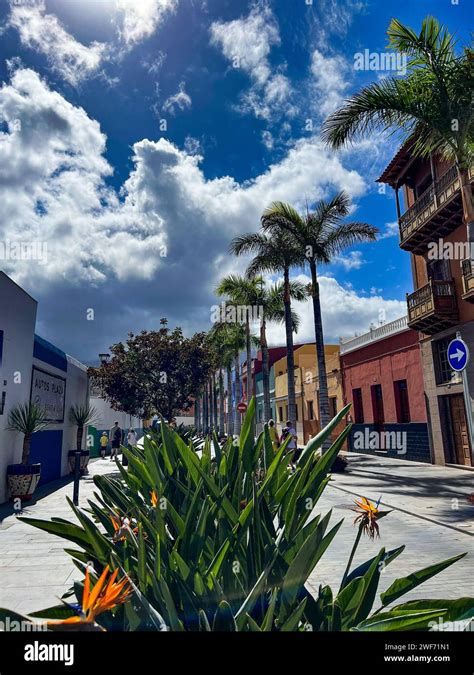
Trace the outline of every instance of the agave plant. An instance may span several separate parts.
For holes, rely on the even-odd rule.
[[[463,554],[398,579],[376,600],[381,571],[402,553],[404,546],[387,552],[383,547],[378,555],[352,570],[352,557],[362,538],[358,536],[338,592],[324,585],[314,598],[305,584],[343,523],[330,524],[331,514],[315,514],[314,508],[330,478],[331,467],[348,434],[349,426],[322,456],[318,450],[348,412],[347,406],[305,447],[295,472],[289,472],[286,443],[274,454],[266,426],[255,443],[251,430],[256,401],[251,400],[238,445],[229,440],[221,448],[216,437],[206,440],[199,450],[162,422],[159,433],[147,434],[142,448],[123,449],[129,460],[128,472],[117,462],[120,477],[94,476],[98,490],[85,511],[70,503],[75,515],[74,522],[21,518],[27,523],[72,542],[75,549],[66,549],[79,569],[86,572],[85,581],[74,585],[76,600],[32,614],[54,623],[54,627],[87,628],[85,608],[91,582],[98,585],[110,569],[123,580],[114,597],[93,619],[102,630],[240,631],[361,630],[365,631],[427,629],[430,621],[467,619],[474,615],[474,599],[426,600],[393,605],[404,594],[458,560]],[[358,527],[361,534],[368,518],[376,519],[382,515],[364,502],[370,514]],[[127,595],[121,593],[127,579]],[[70,620],[79,613],[83,620]]]
[[[81,451],[83,435],[85,426],[94,422],[97,417],[97,412],[95,408],[89,404],[87,405],[75,405],[70,407],[69,414],[69,421],[75,426],[77,426],[77,451]]]
[[[34,402],[25,402],[27,403],[17,405],[10,410],[7,422],[7,429],[11,431],[16,431],[24,434],[22,454],[22,464],[27,465],[29,461],[31,442],[33,433],[43,430],[48,426],[49,422],[46,418],[47,416],[46,410]]]

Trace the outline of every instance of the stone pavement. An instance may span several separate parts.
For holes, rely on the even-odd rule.
[[[474,539],[471,535],[474,509],[465,498],[472,491],[473,473],[465,471],[384,458],[350,454],[348,474],[335,474],[314,512],[333,510],[331,524],[344,518],[344,523],[308,581],[315,591],[320,583],[328,583],[337,591],[356,532],[353,522],[354,514],[350,509],[356,494],[376,499],[382,494],[382,501],[403,510],[395,510],[380,522],[381,538],[373,542],[362,538],[355,564],[374,556],[382,545],[389,549],[405,544],[407,549],[382,574],[381,590],[386,589],[396,577],[403,576],[423,567],[465,551],[470,555],[404,597],[411,599],[419,597],[444,597],[451,598],[474,594]],[[0,606],[26,613],[57,604],[59,598],[81,575],[62,548],[74,546],[17,520],[8,504],[0,507]],[[47,520],[54,516],[74,520],[74,516],[65,499],[66,495],[72,498],[72,482],[68,478],[46,486],[37,492],[36,501],[25,507],[22,514]],[[116,473],[116,466],[108,461],[97,460],[90,464],[90,474],[81,480],[80,505],[86,506],[94,491],[93,474]],[[452,509],[453,499],[458,501],[459,509]]]
[[[374,456],[353,452],[344,454],[349,462],[348,472],[334,475],[333,485],[342,490],[365,496],[375,501],[382,495],[382,503],[390,506],[445,525],[449,525],[474,534],[474,503],[470,503],[467,498],[469,494],[474,494],[474,471],[428,464],[381,456]]]
[[[7,608],[22,613],[27,613],[58,604],[58,600],[71,586],[74,580],[82,578],[82,574],[73,564],[69,555],[64,552],[64,547],[74,548],[74,544],[40,530],[18,520],[10,505],[2,505],[0,509],[0,607]],[[72,499],[73,485],[71,479],[67,478],[46,485],[35,494],[35,500],[23,509],[22,515],[47,520],[53,517],[60,517],[77,522],[74,515],[66,500],[66,495]],[[90,473],[81,479],[80,488],[80,506],[87,507],[87,499],[92,498],[95,487],[92,478],[93,474],[113,473],[117,472],[116,466],[108,460],[95,460],[89,464]]]
[[[345,519],[335,538],[309,579],[309,586],[316,592],[320,583],[327,584],[337,591],[358,529],[353,523],[355,514],[351,509],[357,496],[365,496],[376,501],[382,494],[382,503],[395,509],[380,521],[380,538],[371,542],[366,536],[361,539],[352,568],[377,554],[382,546],[389,550],[405,545],[405,549],[382,573],[379,592],[383,591],[397,578],[405,576],[417,570],[461,553],[468,552],[464,558],[404,596],[399,601],[427,598],[454,598],[464,596],[474,596],[474,547],[473,528],[474,508],[465,497],[473,491],[474,473],[468,471],[365,455],[348,453],[349,469],[347,473],[335,474],[315,508],[315,513],[326,513],[332,509],[331,525]]]

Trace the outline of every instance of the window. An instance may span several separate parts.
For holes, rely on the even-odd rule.
[[[352,389],[353,409],[354,421],[356,424],[360,424],[364,423],[364,414],[363,407],[362,392],[360,388]]]
[[[329,400],[329,409],[330,417],[332,418],[336,416],[337,412],[337,397],[330,397]]]
[[[371,386],[372,400],[374,425],[380,425],[384,424],[384,414],[383,395],[382,388],[381,384]]]
[[[397,423],[410,423],[410,416],[408,392],[407,384],[407,380],[394,381],[395,396],[397,419]]]
[[[435,364],[436,382],[438,385],[450,382],[452,378],[453,372],[448,362],[447,353],[448,346],[454,336],[453,336],[439,340],[433,342],[433,359]]]
[[[298,421],[299,417],[299,407],[297,403],[296,405],[296,421]]]
[[[282,422],[283,420],[283,408],[281,405],[279,408],[279,421]]]
[[[308,416],[310,420],[313,420],[314,418],[314,404],[313,400],[309,400],[311,401],[308,401]]]

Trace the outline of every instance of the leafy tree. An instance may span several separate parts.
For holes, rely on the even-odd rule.
[[[162,320],[162,327],[157,331],[143,331],[137,335],[130,333],[126,342],[117,343],[110,348],[112,358],[108,363],[91,370],[91,374],[101,387],[107,399],[115,410],[122,410],[129,414],[146,418],[156,414],[162,414],[168,420],[173,418],[179,411],[188,409],[208,378],[212,363],[205,333],[198,333],[189,338],[184,337],[181,328],[169,329],[166,320]]]

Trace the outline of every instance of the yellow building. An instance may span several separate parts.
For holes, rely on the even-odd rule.
[[[296,398],[298,443],[303,445],[320,430],[319,413],[319,380],[316,363],[316,348],[314,343],[309,343],[296,348],[294,352],[295,368],[295,392]],[[331,418],[343,408],[342,380],[340,370],[339,345],[325,345],[326,366],[330,410]],[[280,434],[288,418],[287,358],[285,357],[274,363],[275,381],[275,404],[277,417],[276,422]],[[338,428],[339,434],[342,429]]]

